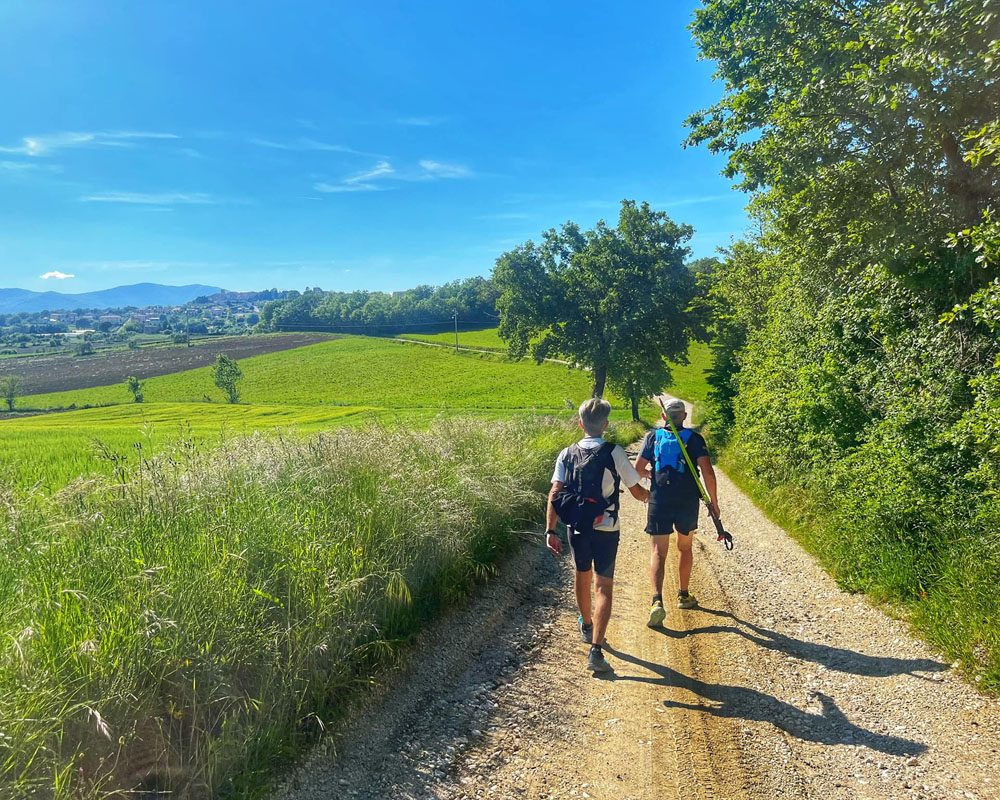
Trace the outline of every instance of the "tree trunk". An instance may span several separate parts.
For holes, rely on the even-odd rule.
[[[630,393],[632,420],[636,422],[640,421],[639,412],[639,398],[637,389],[633,387]]]
[[[594,383],[593,387],[592,396],[596,398],[602,397],[605,389],[607,373],[607,366],[602,364],[600,365],[594,365],[593,370]]]

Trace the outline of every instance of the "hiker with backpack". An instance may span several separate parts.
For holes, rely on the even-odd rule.
[[[619,501],[620,486],[623,482],[633,496],[643,502],[648,501],[649,493],[640,483],[640,477],[622,448],[602,439],[608,425],[611,405],[601,398],[591,398],[579,407],[579,424],[585,435],[579,442],[564,449],[556,460],[546,514],[546,547],[557,556],[563,553],[563,544],[556,530],[557,520],[562,520],[567,526],[569,546],[575,562],[575,592],[579,611],[578,626],[582,642],[591,644],[587,665],[592,672],[606,672],[612,670],[602,651],[611,611],[615,562],[620,538]],[[596,602],[592,603],[592,584]]]
[[[651,537],[650,576],[654,593],[647,623],[649,627],[659,627],[666,617],[662,597],[665,563],[669,547],[669,537],[676,530],[679,555],[678,571],[679,577],[678,606],[683,609],[695,608],[699,602],[689,590],[689,582],[693,561],[692,542],[698,523],[700,492],[697,478],[692,472],[692,466],[701,473],[710,501],[709,512],[716,520],[720,516],[717,491],[717,482],[705,440],[700,434],[683,425],[688,414],[681,400],[672,400],[664,408],[664,427],[652,430],[645,437],[640,455],[635,464],[636,470],[651,481],[646,531]]]

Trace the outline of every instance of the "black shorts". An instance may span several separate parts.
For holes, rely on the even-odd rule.
[[[682,534],[689,534],[697,528],[699,512],[699,497],[688,499],[672,500],[668,502],[657,504],[651,502],[648,506],[646,532],[651,535],[669,535],[675,530]]]
[[[569,536],[570,548],[574,558],[576,570],[581,573],[593,569],[599,576],[611,579],[614,575],[615,563],[620,537],[620,532],[605,532],[595,531],[588,533],[577,533],[571,530]]]

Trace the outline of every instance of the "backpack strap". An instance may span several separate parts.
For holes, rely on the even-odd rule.
[[[619,494],[621,482],[621,478],[616,467],[613,456],[613,452],[616,445],[606,441],[601,447],[600,455],[604,464],[605,468],[611,471],[614,482],[614,488],[612,497],[608,505],[608,510],[614,513],[618,512],[620,508]]]

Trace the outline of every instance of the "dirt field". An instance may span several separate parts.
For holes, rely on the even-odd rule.
[[[182,345],[143,348],[133,351],[122,351],[85,357],[55,356],[0,361],[0,377],[13,374],[22,377],[24,395],[91,388],[121,382],[131,375],[144,379],[210,365],[219,353],[238,359],[300,347],[337,337],[328,334],[306,333],[290,333],[242,337],[227,337],[216,340],[196,340],[190,347]]]

